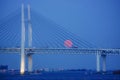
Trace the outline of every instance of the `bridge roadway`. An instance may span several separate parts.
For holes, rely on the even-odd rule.
[[[92,54],[96,55],[96,67],[98,73],[100,70],[100,57],[102,57],[102,71],[106,71],[106,56],[109,55],[120,55],[120,49],[89,49],[85,48],[87,49],[83,48],[24,48],[24,55],[28,56],[28,71],[31,72],[32,70],[32,55],[37,53],[38,54]],[[21,48],[0,48],[0,54],[4,54],[8,53],[9,55],[9,53],[13,54],[14,53],[19,53],[20,55],[21,51]],[[23,63],[25,62],[23,61],[22,61]],[[24,65],[25,67],[25,64]]]
[[[27,55],[36,53],[41,54],[97,54],[104,55],[102,54],[107,55],[120,55],[120,49],[98,49],[84,48],[25,48],[25,54]],[[19,48],[0,48],[0,53],[4,53],[2,54],[7,53],[20,53],[21,51],[21,49]]]

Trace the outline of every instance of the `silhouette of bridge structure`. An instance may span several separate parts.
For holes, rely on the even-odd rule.
[[[30,10],[30,6],[29,4],[27,8],[24,8],[24,6],[22,3],[22,8],[20,12],[19,9],[9,15],[4,19],[2,19],[0,26],[0,52],[1,54],[12,53],[20,53],[21,55],[21,60],[20,73],[23,74],[24,74],[25,70],[25,56],[29,57],[28,58],[28,71],[31,72],[32,72],[32,55],[35,54],[95,54],[96,56],[96,68],[99,73],[100,70],[100,56],[103,60],[102,64],[103,68],[103,71],[106,71],[106,56],[109,55],[119,55],[120,53],[120,49],[104,49],[98,48],[94,45],[82,39],[71,32],[63,28],[60,25],[56,24],[50,20],[41,15],[37,14],[34,10]]]

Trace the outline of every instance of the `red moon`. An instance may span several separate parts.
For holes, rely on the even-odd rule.
[[[73,44],[71,40],[65,40],[64,42],[64,46],[69,48],[72,47]]]

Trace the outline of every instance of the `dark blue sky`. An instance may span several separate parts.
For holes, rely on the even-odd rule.
[[[28,2],[29,3],[30,3],[32,9],[43,15],[56,23],[67,29],[75,34],[79,36],[83,39],[88,41],[97,46],[100,48],[120,48],[120,42],[119,44],[120,38],[120,13],[120,1],[118,0],[24,0],[1,0],[0,3],[0,19],[2,19],[3,18],[17,9],[21,7],[21,3],[24,2],[26,6]],[[66,68],[80,68],[95,69],[96,64],[95,63],[95,55],[35,55],[33,56],[34,62],[34,68],[44,68],[42,67],[55,68],[61,67]],[[19,68],[19,66],[18,64],[20,60],[19,56],[21,55],[12,55],[8,54],[10,55],[0,55],[0,64],[7,64],[11,67],[9,68]],[[116,56],[112,57],[113,56],[108,56],[107,59],[107,63],[108,69],[120,69],[120,63],[117,61],[120,60],[120,56]],[[18,58],[19,60],[15,60]]]

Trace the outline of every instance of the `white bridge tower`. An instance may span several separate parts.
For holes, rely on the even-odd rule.
[[[30,9],[30,5],[28,5],[28,47],[31,48],[32,48],[32,27],[31,22]],[[28,55],[28,71],[31,72],[32,72],[32,54],[30,53],[28,53],[27,57]]]
[[[24,5],[22,3],[22,6],[21,13],[22,11],[21,15],[22,13],[21,18],[21,23],[22,21],[21,25],[22,29],[21,30],[21,59],[20,72],[22,74],[24,74],[25,70],[25,27],[24,14]]]
[[[25,31],[25,21],[24,16],[25,18],[24,11],[24,4],[22,4],[21,15],[21,28],[22,26],[21,33],[21,59],[20,72],[22,74],[24,74],[25,70],[25,55],[26,57],[25,50],[25,34],[26,36]],[[30,5],[28,5],[28,47],[31,48],[32,48],[32,27],[31,23],[30,10]],[[27,53],[28,61],[28,71],[31,72],[32,72],[32,54],[31,53]]]

